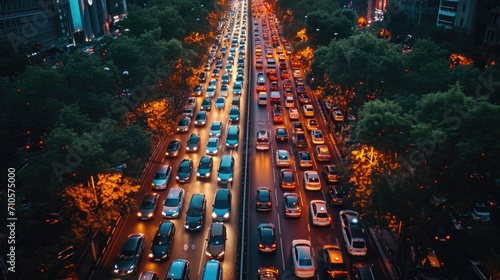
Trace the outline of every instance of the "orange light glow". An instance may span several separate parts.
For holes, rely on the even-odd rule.
[[[470,65],[474,63],[474,61],[470,58],[466,57],[465,55],[459,54],[451,54],[450,57],[450,69],[454,68],[457,65]]]

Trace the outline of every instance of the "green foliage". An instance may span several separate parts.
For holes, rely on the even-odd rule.
[[[313,42],[314,45],[328,45],[332,39],[341,39],[350,37],[355,32],[353,32],[355,25],[354,16],[351,11],[341,10],[330,11],[321,9],[308,13],[306,20],[306,33]]]

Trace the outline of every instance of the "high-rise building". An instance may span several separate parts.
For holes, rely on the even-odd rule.
[[[436,25],[442,27],[447,28],[451,28],[455,27],[462,28],[470,32],[473,30],[474,23],[476,12],[477,0],[441,0],[439,6],[437,20]]]
[[[477,9],[477,13],[476,22],[474,30],[475,39],[477,43],[485,44],[491,46],[500,46],[500,0],[483,0],[478,2]]]

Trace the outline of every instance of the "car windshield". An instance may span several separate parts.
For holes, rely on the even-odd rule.
[[[286,182],[291,182],[293,181],[293,177],[292,173],[284,173],[283,180]]]
[[[191,137],[188,141],[188,144],[197,144],[198,142],[198,138],[194,137],[192,139]]]
[[[302,158],[301,156],[302,160],[310,160],[311,159],[309,154],[307,153],[302,153]]]
[[[268,202],[270,199],[270,192],[266,191],[259,191],[259,200],[262,202]]]
[[[156,173],[154,177],[154,179],[158,180],[165,179],[166,179],[166,174],[164,173]]]
[[[289,208],[298,208],[298,198],[296,197],[289,197],[287,201],[287,204]]]
[[[188,210],[187,215],[190,216],[199,216],[201,213],[201,209],[193,207],[190,207]]]
[[[151,201],[143,201],[141,204],[141,209],[153,209],[154,205],[155,204]]]
[[[190,171],[190,167],[187,165],[181,165],[178,170],[180,171],[178,172],[184,172],[182,173],[188,172]]]
[[[173,207],[178,206],[178,204],[179,200],[176,198],[167,198],[164,205],[168,207]]]
[[[322,218],[328,218],[328,214],[324,212],[319,212],[317,215],[317,217]]]
[[[220,124],[213,124],[212,126],[212,130],[220,130]]]
[[[300,266],[311,266],[312,264],[312,260],[308,258],[303,258],[298,260]]]
[[[181,119],[179,122],[179,126],[183,126],[187,125],[188,121],[188,119]]]
[[[267,244],[274,242],[274,235],[273,235],[271,230],[269,229],[263,229],[261,232],[261,239],[262,243]]]
[[[119,259],[123,260],[130,259],[134,257],[134,251],[132,250],[122,250],[120,255],[119,258]]]
[[[228,208],[229,204],[229,201],[225,199],[219,199],[215,201],[214,206],[214,207],[219,209]]]
[[[215,141],[209,141],[207,145],[209,147],[217,147],[217,142]]]
[[[209,241],[209,244],[212,245],[218,245],[222,244],[224,240],[223,241],[223,236],[221,235],[212,235]]]
[[[226,167],[220,167],[219,172],[224,173],[229,173],[233,170],[230,169],[232,168],[228,166]]]
[[[208,161],[204,161],[206,162],[200,162],[199,167],[200,168],[204,168],[202,169],[206,168],[209,168],[210,164]]]
[[[308,181],[314,183],[319,182],[319,178],[318,177],[314,177],[312,176],[308,178]]]
[[[281,153],[280,152],[279,157],[280,160],[284,160],[288,159],[288,158],[287,154],[283,153]]]
[[[353,244],[353,248],[362,249],[366,248],[365,247],[365,242],[363,241],[354,241]]]

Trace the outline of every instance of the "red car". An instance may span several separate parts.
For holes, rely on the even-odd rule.
[[[293,87],[292,83],[289,79],[285,79],[283,83],[283,87],[286,88],[291,88]]]

